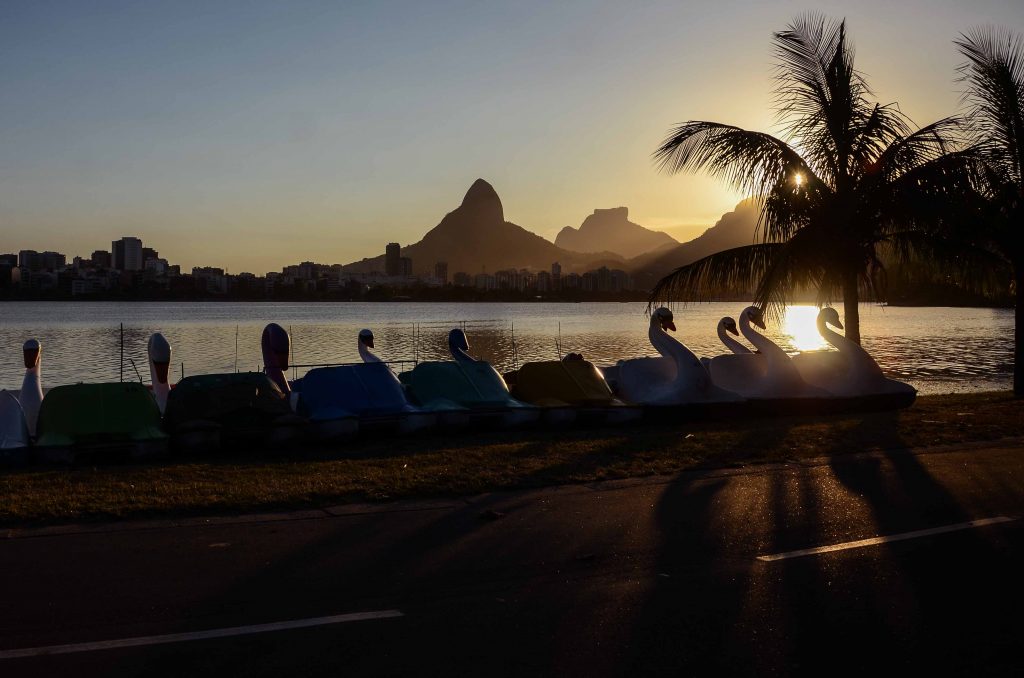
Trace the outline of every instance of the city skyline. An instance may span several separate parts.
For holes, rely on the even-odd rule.
[[[186,267],[222,265],[232,270],[271,270],[277,262],[321,258],[348,263],[378,253],[380,231],[406,246],[441,218],[471,179],[481,175],[494,182],[505,198],[508,218],[551,240],[564,225],[577,226],[592,209],[627,205],[637,222],[688,240],[743,198],[708,176],[669,177],[656,173],[649,156],[670,124],[691,118],[721,120],[772,131],[768,35],[806,5],[786,2],[737,9],[725,2],[710,8],[658,2],[625,9],[610,3],[569,3],[550,6],[493,7],[445,5],[425,7],[402,3],[360,7],[311,2],[286,8],[265,3],[126,5],[111,3],[27,5],[9,9],[3,26],[0,121],[7,160],[0,188],[0,222],[8,244],[31,232],[34,248],[91,252],[98,233],[134,233],[144,240],[166,242],[165,255]],[[1021,7],[1013,2],[943,3],[943,12],[920,0],[901,4],[820,2],[815,9],[847,18],[863,68],[882,102],[895,101],[921,125],[959,110],[954,37],[974,24],[1019,24]]]

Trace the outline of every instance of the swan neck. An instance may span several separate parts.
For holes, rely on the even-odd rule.
[[[701,376],[706,376],[706,372],[696,356],[682,342],[671,336],[659,326],[652,323],[649,332],[650,341],[659,354],[675,363],[676,369],[675,383],[688,388],[693,380],[693,370],[699,370]]]
[[[819,316],[817,320],[817,328],[821,336],[831,345],[841,352],[849,352],[851,342],[846,337],[831,329],[825,319]]]
[[[362,361],[367,363],[382,362],[382,360],[370,351],[368,347],[361,341],[359,341],[358,346],[359,354]]]
[[[720,322],[717,329],[717,333],[720,340],[733,354],[747,354],[751,353],[749,349],[727,334],[725,326]]]
[[[770,365],[788,361],[788,355],[776,344],[751,326],[747,317],[744,313],[739,320],[741,334],[768,360]]]
[[[675,359],[678,357],[680,349],[683,349],[682,344],[672,337],[656,323],[652,322],[649,329],[649,338],[650,342],[660,355],[667,358]]]

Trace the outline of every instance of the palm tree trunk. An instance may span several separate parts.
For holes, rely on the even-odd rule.
[[[845,334],[846,338],[858,344],[862,343],[861,342],[859,315],[859,295],[857,275],[855,274],[847,277],[843,285],[844,313]]]
[[[1015,329],[1013,390],[1016,397],[1024,397],[1024,261],[1014,266],[1015,293]]]

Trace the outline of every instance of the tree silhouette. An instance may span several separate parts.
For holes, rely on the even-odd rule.
[[[955,43],[967,62],[960,66],[961,79],[966,85],[964,98],[969,107],[966,118],[980,167],[975,184],[983,201],[978,218],[958,229],[961,240],[994,254],[995,261],[988,262],[978,259],[980,266],[998,270],[1000,262],[1010,269],[1016,298],[1015,319],[1014,392],[1017,397],[1024,395],[1024,315],[1021,310],[1024,290],[1024,159],[1024,42],[1019,34],[996,28],[980,28],[961,35]]]
[[[658,282],[651,296],[652,302],[703,300],[719,292],[754,290],[755,302],[777,317],[796,288],[817,288],[819,306],[842,298],[847,337],[860,342],[858,303],[863,291],[884,295],[884,270],[880,257],[887,249],[902,257],[931,255],[941,248],[928,246],[936,223],[944,220],[962,187],[970,153],[955,148],[961,121],[948,117],[916,130],[894,104],[876,104],[862,74],[854,68],[854,52],[847,38],[845,23],[812,13],[799,17],[785,30],[774,34],[776,116],[785,139],[716,122],[690,121],[673,128],[653,156],[661,169],[672,173],[704,170],[759,200],[761,210],[755,244],[719,252],[677,269]]]

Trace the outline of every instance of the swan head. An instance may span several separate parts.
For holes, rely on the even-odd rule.
[[[457,350],[465,352],[469,349],[468,339],[464,331],[461,329],[456,328],[451,330],[448,336],[449,349],[453,352]]]
[[[148,339],[147,351],[149,359],[153,365],[155,378],[160,383],[165,385],[168,381],[168,373],[171,356],[171,346],[164,336],[160,333],[155,333]]]
[[[823,307],[819,312],[818,316],[819,322],[835,327],[839,329],[845,329],[841,321],[840,322],[839,314],[836,308],[828,306],[830,307]]]
[[[743,316],[752,324],[763,330],[767,329],[764,320],[764,314],[762,309],[756,306],[750,306],[743,310]]]
[[[289,365],[290,339],[287,331],[276,323],[270,323],[264,329],[261,340],[261,345],[265,366],[283,369],[287,369]]]
[[[673,315],[671,310],[665,307],[660,307],[653,312],[651,318],[651,324],[656,325],[663,330],[667,330],[676,331],[676,327],[674,323]]]
[[[371,330],[367,329],[364,329],[359,332],[358,336],[358,340],[360,344],[364,345],[369,348],[374,348],[374,336]]]
[[[739,337],[739,333],[736,322],[733,318],[729,317],[723,317],[720,321],[720,326],[728,332]]]
[[[29,339],[23,346],[24,362],[26,369],[32,369],[39,366],[41,358],[41,345],[39,341],[35,339]]]

